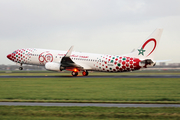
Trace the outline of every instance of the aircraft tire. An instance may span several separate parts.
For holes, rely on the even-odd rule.
[[[19,70],[23,70],[23,67],[19,67]]]
[[[76,72],[72,71],[72,76],[77,76],[78,74],[78,72]]]
[[[83,71],[82,74],[84,76],[88,76],[88,71]]]

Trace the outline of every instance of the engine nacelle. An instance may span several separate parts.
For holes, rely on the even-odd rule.
[[[45,64],[45,69],[47,70],[56,71],[60,71],[60,67],[61,65],[62,64],[53,62],[49,62]]]

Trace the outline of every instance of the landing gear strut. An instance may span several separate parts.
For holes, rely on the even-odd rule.
[[[21,62],[19,69],[19,70],[23,70],[22,64]]]
[[[72,76],[77,76],[78,74],[78,72],[72,71]]]
[[[82,74],[84,76],[88,76],[88,71],[83,71]]]

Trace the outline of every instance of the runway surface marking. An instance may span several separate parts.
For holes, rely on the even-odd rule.
[[[180,78],[180,75],[94,75],[90,76],[79,76],[75,77],[71,76],[0,76],[0,78]]]
[[[68,107],[72,106],[87,107],[87,106],[100,107],[180,107],[180,104],[113,104],[107,103],[109,104],[103,103],[38,103],[22,102],[0,102],[1,107],[2,105],[5,106],[63,106],[61,107],[66,106],[70,106]]]

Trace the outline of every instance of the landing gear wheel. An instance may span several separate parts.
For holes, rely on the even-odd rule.
[[[88,71],[83,71],[82,74],[84,76],[88,76]]]
[[[19,69],[19,70],[23,70],[22,64],[21,62]]]
[[[78,74],[78,72],[76,72],[72,71],[72,76],[77,76]]]
[[[19,67],[19,70],[23,70],[23,67]]]

